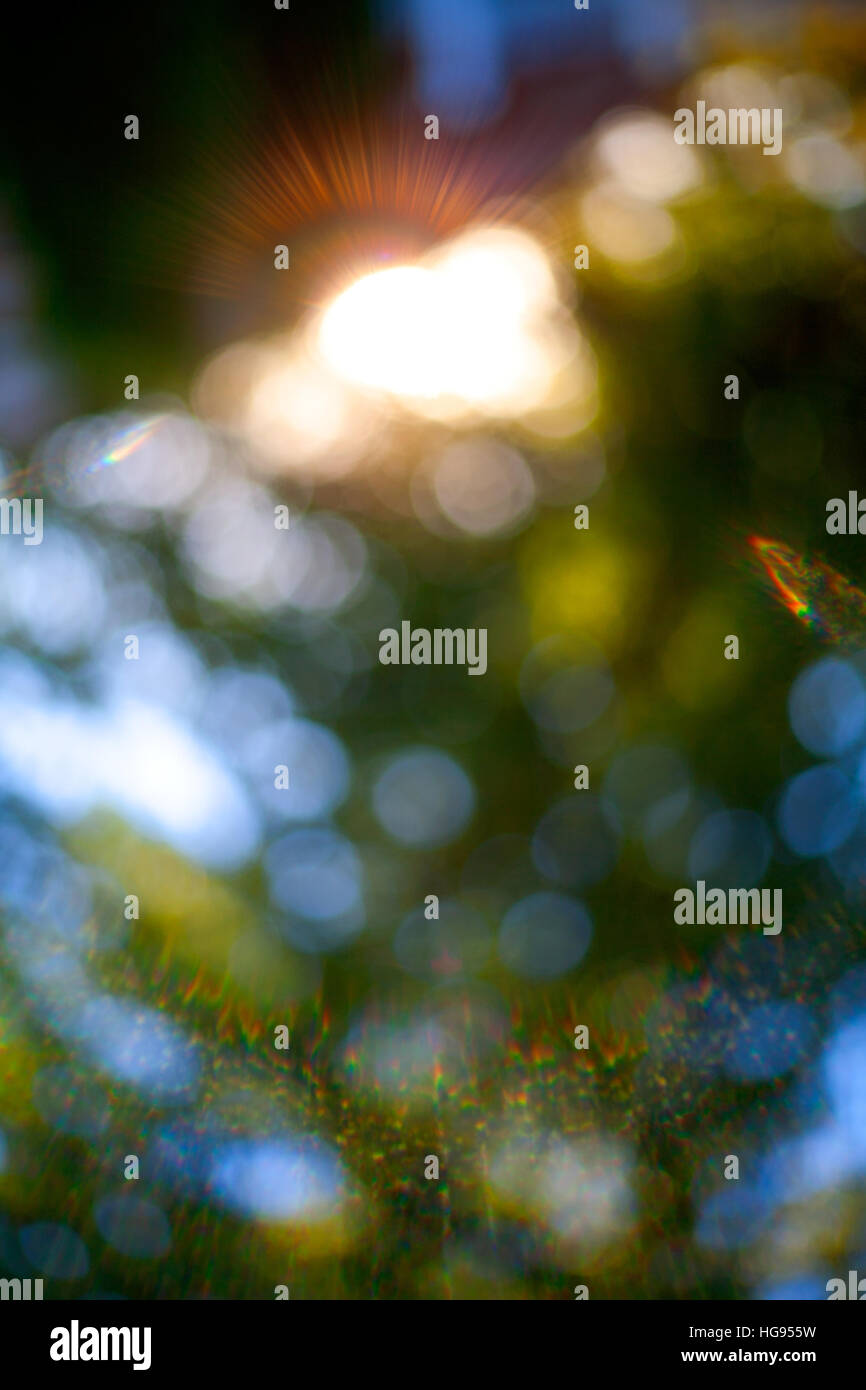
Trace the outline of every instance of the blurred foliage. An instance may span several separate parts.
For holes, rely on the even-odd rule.
[[[577,319],[598,360],[600,409],[591,426],[607,465],[586,533],[573,530],[569,472],[587,438],[529,443],[519,426],[498,430],[543,476],[560,478],[527,526],[492,540],[432,534],[410,513],[405,479],[387,480],[400,506],[382,505],[383,478],[363,475],[321,489],[322,506],[345,514],[367,542],[371,571],[390,584],[414,625],[489,627],[489,674],[378,667],[376,604],[341,628],[290,610],[245,612],[196,590],[169,524],[121,540],[153,557],[170,619],[214,668],[261,666],[297,693],[296,713],[334,728],[352,760],[352,791],[333,820],[363,858],[367,926],[340,951],[304,952],[281,935],[261,860],[220,875],[102,811],[57,829],[64,852],[98,876],[87,969],[100,993],[146,1005],[197,1041],[204,1062],[196,1102],[148,1100],[54,1029],[12,943],[0,977],[1,1266],[10,1275],[48,1268],[48,1296],[268,1298],[284,1282],[294,1298],[571,1298],[574,1283],[588,1282],[592,1297],[738,1297],[846,1270],[866,1243],[860,1159],[830,1183],[804,1192],[775,1153],[824,1114],[819,1062],[834,1033],[828,998],[843,974],[864,959],[859,874],[842,884],[823,857],[801,860],[776,838],[766,882],[785,891],[784,935],[673,925],[670,877],[651,865],[639,837],[620,827],[616,868],[577,893],[593,914],[593,944],[580,966],[547,983],[517,978],[494,953],[477,978],[412,979],[394,957],[394,932],[431,892],[472,902],[493,934],[513,901],[553,887],[530,863],[526,839],[572,788],[572,766],[588,763],[594,798],[623,749],[664,743],[683,756],[700,812],[745,807],[774,827],[782,782],[808,765],[785,713],[791,680],[820,652],[814,635],[776,604],[748,556],[747,536],[770,535],[862,582],[859,537],[826,542],[825,501],[858,486],[864,340],[863,206],[834,213],[777,178],[758,188],[717,150],[711,186],[673,206],[681,252],[656,279],[594,252],[591,272],[573,272]],[[4,160],[3,196],[40,278],[35,321],[75,376],[78,414],[119,406],[117,384],[127,369],[184,397],[211,341],[206,314],[175,286],[185,272],[172,245],[160,268],[160,197],[170,206],[201,149],[212,159],[195,189],[204,204],[219,185],[221,144],[236,100],[254,124],[289,42],[265,60],[275,31],[225,4],[178,11],[172,32],[142,23],[130,75],[107,28],[89,62],[108,82],[76,103],[68,149],[57,116],[81,81],[75,62],[42,120],[24,109],[20,150]],[[444,748],[471,778],[478,801],[469,825],[442,848],[406,848],[385,835],[370,802],[385,759],[418,743]],[[275,1171],[301,1194],[291,1216],[232,1211],[206,1155],[237,1135],[310,1137],[338,1154],[345,1184],[325,1215],[310,1198],[319,1152]],[[558,735],[539,729],[520,690],[525,659],[538,644],[561,636],[576,657],[600,648],[615,680],[616,698],[601,718]],[[752,1081],[723,1064],[734,1024],[770,1001],[803,1005],[816,1029],[794,1064]],[[96,1220],[94,1202],[132,1189],[121,1178],[124,1155],[142,1156],[135,1194],[169,1213],[171,1249],[144,1259],[121,1253]],[[291,71],[318,63],[340,28],[340,53],[356,54],[359,87],[385,66],[364,7],[316,6]],[[812,50],[761,53],[787,71],[815,65],[845,88],[862,138],[864,46],[815,16]],[[564,160],[541,194],[554,261],[568,268],[587,171]],[[21,1233],[45,1222],[75,1232],[90,1252],[87,1277],[62,1278],[67,1251],[45,1266],[25,1257]],[[713,1202],[725,1202],[722,1159],[738,1153],[746,1187],[765,1187],[714,1237]],[[138,109],[153,135],[137,149],[107,152],[106,117]],[[324,678],[335,630],[368,653],[328,694]],[[58,689],[86,682],[76,658],[51,658],[16,638]],[[731,35],[704,38],[704,63],[753,60],[752,46]],[[416,425],[402,456],[406,475],[448,432]],[[36,1080],[58,1068],[68,1110],[34,1103]],[[521,836],[473,880],[471,856],[497,836]],[[50,1121],[79,1104],[105,1121],[90,1134]],[[111,946],[124,893],[135,891],[143,912]],[[25,798],[9,794],[5,815],[48,834]],[[75,525],[99,537],[111,527],[69,510]],[[720,659],[725,634],[739,634],[740,662]],[[291,1050],[274,1051],[273,1027],[290,1026]],[[739,403],[722,398],[727,373],[740,375]],[[590,1051],[574,1050],[574,1026],[590,1026]],[[427,1154],[439,1156],[441,1180],[424,1180]],[[645,98],[663,112],[675,104],[665,91]],[[266,1162],[247,1181],[276,1182]]]

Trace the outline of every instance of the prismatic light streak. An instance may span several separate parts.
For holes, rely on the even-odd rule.
[[[837,644],[863,645],[866,632],[866,594],[837,571],[820,561],[809,559],[781,542],[753,535],[748,542],[771,581],[775,595],[791,613],[823,640]]]

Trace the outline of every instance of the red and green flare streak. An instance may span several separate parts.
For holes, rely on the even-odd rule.
[[[752,535],[749,544],[772,583],[774,596],[821,640],[838,645],[866,646],[866,594],[829,566],[820,561],[808,559],[783,543]]]

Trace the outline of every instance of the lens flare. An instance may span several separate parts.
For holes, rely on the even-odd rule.
[[[94,473],[124,460],[149,439],[168,416],[161,414],[134,424],[124,431],[109,451],[83,468],[82,473],[87,474]]]
[[[860,646],[866,631],[866,594],[824,563],[808,559],[781,542],[754,536],[748,541],[763,566],[774,588],[775,597],[796,617],[818,637],[834,644]]]
[[[70,455],[61,460],[39,461],[7,472],[0,483],[4,497],[22,497],[33,491],[48,489],[61,496],[71,494],[82,478],[102,472],[128,459],[155,435],[158,430],[171,417],[164,413],[135,420],[112,437],[110,447],[96,450],[95,457],[89,457],[89,451],[84,450],[80,458]]]
[[[545,255],[532,238],[515,229],[491,228],[464,234],[417,264],[394,267],[365,275],[338,295],[325,311],[318,328],[318,348],[327,367],[350,386],[392,397],[414,412],[452,417],[476,410],[511,417],[545,404],[557,375],[575,355],[576,337],[556,316],[556,286]]]

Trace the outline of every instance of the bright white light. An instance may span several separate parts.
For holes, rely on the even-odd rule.
[[[676,244],[678,233],[675,221],[664,208],[629,194],[615,181],[609,180],[589,188],[580,201],[582,218],[592,241],[604,248],[604,254],[608,259],[627,264],[639,265],[660,257]]]
[[[456,425],[493,417],[524,420],[529,428],[554,438],[583,429],[594,415],[595,369],[588,351],[563,304],[547,253],[529,233],[515,227],[474,228],[444,243],[417,262],[365,274],[293,330],[262,343],[239,343],[221,352],[205,366],[195,387],[195,404],[204,415],[218,419],[243,439],[260,470],[292,474],[306,484],[342,477],[373,457],[375,445],[390,449],[406,410],[426,421]],[[203,537],[195,520],[188,536],[205,591],[221,598],[236,583],[225,557],[214,554],[212,509],[218,478],[192,503],[192,513],[206,512]],[[261,573],[242,584],[254,606],[274,606],[275,573],[288,549],[281,545],[276,554],[254,556]],[[240,540],[242,566],[248,549],[234,524],[229,546]]]
[[[133,529],[147,524],[153,510],[172,512],[182,507],[204,480],[211,463],[211,440],[201,423],[180,411],[162,414],[122,411],[110,415],[89,417],[64,425],[47,439],[41,450],[54,485],[73,507],[102,509],[115,524]]]
[[[0,559],[0,626],[22,629],[30,640],[52,656],[65,656],[91,644],[100,631],[104,620],[106,598],[100,549],[86,537],[78,535],[53,521],[38,547],[5,548]]]
[[[430,464],[430,484],[437,508],[455,526],[472,535],[491,536],[506,533],[522,522],[531,511],[535,498],[535,487],[531,471],[517,451],[493,439],[474,438],[449,444]]]
[[[531,317],[552,306],[556,299],[556,287],[546,256],[538,245],[528,236],[513,229],[498,228],[467,233],[442,248],[433,258],[433,266],[447,277],[456,293],[486,302],[494,315],[510,319]]]
[[[447,307],[436,293],[437,286],[432,272],[415,267],[397,267],[365,276],[340,295],[323,316],[319,340],[326,359],[339,374],[358,384],[399,394],[420,396],[434,394],[441,388],[439,358],[448,328]]]
[[[290,538],[273,526],[273,499],[266,490],[243,479],[227,477],[215,483],[192,509],[183,532],[184,555],[198,591],[246,607],[270,610],[289,604],[309,612],[332,612],[345,603],[359,583],[366,569],[366,548],[359,532],[345,519],[325,513],[305,516],[292,526]]]
[[[294,352],[288,357],[278,351],[268,361],[249,395],[244,421],[248,438],[263,460],[277,472],[290,465],[315,478],[340,477],[349,470],[370,433],[371,424],[361,407],[363,403],[323,364],[309,360],[304,351]]]
[[[319,325],[318,346],[324,360],[341,379],[356,387],[397,397],[417,412],[450,418],[472,408],[507,416],[518,414],[544,402],[557,373],[574,351],[574,335],[555,319],[556,293],[552,274],[542,250],[523,232],[499,229],[468,233],[430,255],[422,265],[392,268],[365,276],[338,296],[325,312]]]
[[[599,135],[596,147],[596,154],[604,170],[631,196],[654,202],[663,202],[689,191],[702,183],[703,171],[698,156],[692,148],[675,144],[671,137],[670,121],[654,113],[642,111],[619,114],[607,123]]]
[[[258,847],[259,819],[240,783],[190,728],[166,710],[142,701],[124,700],[110,705],[89,707],[67,698],[56,698],[46,691],[41,697],[23,672],[4,662],[4,681],[0,703],[0,786],[30,801],[57,823],[72,823],[102,803],[113,807],[146,833],[157,835],[183,852],[209,865],[233,868],[246,861]]]
[[[824,206],[835,209],[845,209],[862,203],[866,197],[866,179],[858,157],[846,145],[826,134],[819,133],[796,140],[787,153],[787,167],[791,180],[805,196]]]
[[[768,68],[742,63],[703,69],[693,76],[688,87],[677,100],[677,105],[694,105],[695,99],[704,99],[707,108],[718,107],[725,109],[746,107],[769,108],[781,106],[777,73]]]
[[[101,733],[101,790],[135,822],[152,828],[194,856],[220,864],[229,859],[241,864],[256,847],[256,821],[239,786],[209,750],[166,712],[140,702],[126,701],[113,710]],[[214,814],[217,806],[226,822],[222,829]]]

